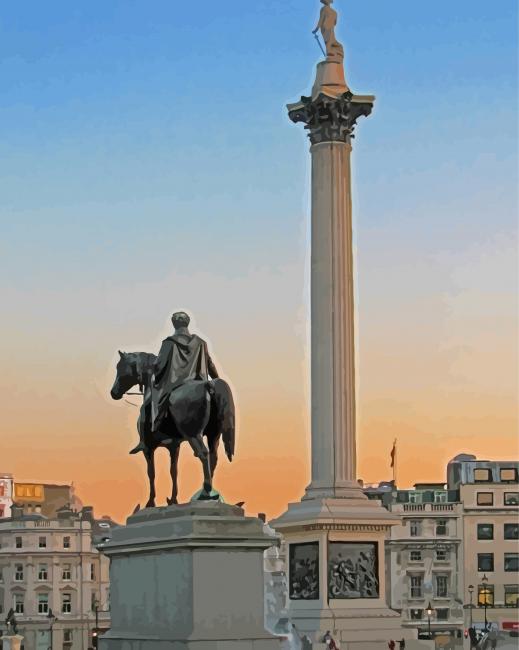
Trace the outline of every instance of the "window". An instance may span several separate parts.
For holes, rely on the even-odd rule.
[[[65,536],[63,539],[63,548],[65,548],[69,549],[70,547],[70,538],[69,536]]]
[[[95,612],[98,606],[98,603],[97,596],[96,592],[92,591],[91,594],[91,611],[94,612]]]
[[[479,584],[478,587],[478,605],[485,605],[485,602],[489,607],[494,605],[494,584],[485,584],[487,585]]]
[[[47,593],[39,593],[38,596],[38,614],[47,614],[49,611],[49,597]]]
[[[44,581],[48,580],[48,568],[47,564],[40,564],[38,567],[38,580],[40,581]]]
[[[450,612],[449,608],[438,608],[434,611],[436,611],[436,617],[438,621],[447,621],[449,618],[449,612]]]
[[[24,569],[23,565],[19,564],[18,564],[16,565],[15,566],[15,575],[14,580],[19,582],[24,580]]]
[[[410,590],[411,598],[422,598],[422,588],[423,580],[421,575],[410,576],[411,589]]]
[[[447,561],[447,551],[442,549],[435,551],[435,557],[436,561],[443,562]]]
[[[409,610],[410,614],[410,618],[413,620],[422,620],[423,616],[423,610],[421,609],[411,609]]]
[[[511,506],[515,506],[519,505],[519,492],[507,492],[505,493],[504,494],[504,505]]]
[[[477,495],[477,505],[485,506],[492,505],[493,505],[493,493],[491,492],[478,492]]]
[[[69,593],[63,593],[62,596],[62,613],[71,613],[72,609],[72,601],[71,594]]]
[[[448,534],[448,521],[444,519],[438,519],[440,520],[436,520],[436,525],[435,527],[437,536],[444,536]]]
[[[5,507],[5,506],[0,504],[0,518],[4,517]]]
[[[446,598],[448,595],[448,584],[449,580],[447,575],[436,575],[435,578],[436,593],[436,597],[441,598]]]
[[[494,572],[494,553],[479,553],[477,556],[478,572]]]
[[[477,540],[493,540],[494,536],[494,525],[492,524],[483,523],[477,525]]]
[[[73,630],[71,629],[65,629],[63,632],[63,642],[69,644],[73,643]]]
[[[504,553],[504,572],[515,572],[519,571],[519,553]]]
[[[409,503],[421,503],[421,494],[416,492],[409,492]]]
[[[515,540],[519,539],[519,524],[511,523],[504,523],[504,539]]]
[[[0,483],[0,497],[6,496],[5,495],[5,485],[4,483]]]
[[[70,581],[71,579],[71,564],[65,564],[63,565],[62,574],[62,580],[65,581]]]
[[[23,614],[24,612],[24,594],[16,593],[13,600],[14,610],[16,614]]]
[[[22,537],[16,537],[15,540],[15,544],[16,548],[22,548]]]
[[[437,503],[446,503],[447,501],[447,496],[448,496],[446,491],[436,491],[434,494],[434,502]]]
[[[39,548],[46,548],[47,546],[47,542],[46,537],[42,536],[40,536],[39,539]]]
[[[519,585],[515,584],[513,585],[504,585],[505,602],[505,606],[510,607],[519,607]]]
[[[474,480],[476,483],[481,482],[491,482],[492,479],[491,470],[487,468],[478,468],[474,470]]]
[[[415,536],[420,536],[421,532],[421,520],[411,520],[410,523],[410,536],[417,537]]]
[[[92,563],[90,565],[90,580],[94,581],[96,579],[95,574],[96,574],[95,569],[95,565],[96,564]]]
[[[516,468],[500,468],[500,478],[501,482],[507,482],[514,483],[518,480],[517,476],[517,472]]]
[[[410,551],[410,561],[421,561],[422,559],[422,555],[421,551]]]

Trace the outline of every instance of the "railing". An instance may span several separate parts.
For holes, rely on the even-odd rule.
[[[419,504],[415,503],[406,503],[404,504],[395,504],[392,509],[398,511],[398,506],[401,505],[404,512],[455,512],[457,504],[447,503],[423,503]]]

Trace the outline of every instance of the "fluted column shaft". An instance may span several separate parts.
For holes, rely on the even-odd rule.
[[[312,481],[308,491],[340,496],[344,490],[356,486],[355,376],[353,262],[351,192],[350,143],[341,141],[319,142],[311,146],[312,166],[311,338]]]

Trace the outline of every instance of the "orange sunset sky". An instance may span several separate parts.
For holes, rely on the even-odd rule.
[[[192,314],[192,330],[207,339],[219,372],[232,384],[238,409],[237,450],[231,465],[222,454],[214,483],[229,502],[245,501],[247,512],[276,516],[301,495],[309,481],[309,152],[303,129],[288,122],[285,106],[309,91],[319,52],[311,33],[320,5],[292,0],[255,3],[175,3],[157,0],[151,13],[148,3],[114,0],[109,3],[15,3],[3,8],[0,127],[0,289],[2,310],[0,348],[0,470],[22,480],[73,483],[82,502],[120,521],[147,498],[145,459],[127,455],[137,440],[135,405],[109,399],[119,350],[158,352],[162,338],[170,333],[170,313],[181,308]],[[373,115],[359,123],[352,149],[357,323],[358,476],[368,483],[391,479],[390,449],[398,438],[397,485],[444,480],[446,462],[461,451],[492,459],[518,459],[517,173],[517,4],[477,0],[437,3],[337,3],[340,40],[345,44],[347,80],[355,93],[377,95]],[[187,500],[201,485],[202,470],[187,446],[181,450],[180,497]],[[167,453],[158,452],[158,503],[164,503],[170,489]]]

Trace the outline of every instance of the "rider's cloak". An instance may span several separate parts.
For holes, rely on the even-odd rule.
[[[176,332],[172,336],[168,337],[163,341],[155,366],[152,390],[152,429],[154,429],[158,416],[162,414],[168,402],[171,392],[181,385],[190,380],[198,380],[207,381],[209,377],[217,378],[218,374],[208,351],[207,344],[200,336]]]

